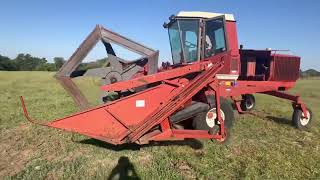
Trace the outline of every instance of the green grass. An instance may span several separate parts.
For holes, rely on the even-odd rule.
[[[319,125],[320,113],[320,79],[298,80],[297,87],[291,91],[301,95],[303,100],[312,108],[314,115],[313,128],[307,131],[301,131],[291,127],[291,120],[292,110],[290,102],[283,100],[263,95],[256,95],[257,111],[263,112],[264,118],[247,115],[236,116],[236,120],[228,146],[205,140],[190,140],[182,142],[174,142],[154,143],[150,145],[142,146],[125,145],[116,147],[79,135],[74,135],[74,141],[71,140],[72,134],[66,132],[30,124],[24,118],[19,100],[20,95],[24,95],[31,116],[42,121],[51,120],[77,111],[72,100],[53,77],[54,73],[40,72],[0,72],[0,179],[14,179],[18,178],[29,179],[107,179],[112,172],[124,171],[126,162],[117,164],[120,158],[127,157],[131,165],[126,167],[135,170],[136,175],[143,179],[245,179],[303,179],[307,178],[320,179],[320,129]],[[91,99],[93,104],[99,103],[94,97],[99,95],[99,89],[92,89],[84,93]],[[93,78],[85,83],[81,79],[76,82],[83,87],[100,84]]]

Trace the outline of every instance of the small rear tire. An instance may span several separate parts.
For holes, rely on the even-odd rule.
[[[293,113],[292,120],[293,125],[297,128],[302,130],[306,130],[310,128],[311,127],[312,119],[312,112],[308,107],[307,110],[307,117],[303,117],[303,112],[301,108],[300,107],[296,107],[298,108],[295,108]]]
[[[246,95],[242,95],[242,99],[244,100],[242,100],[240,105],[241,109],[241,110],[246,111],[250,111],[254,109],[255,107],[255,97],[251,94],[244,94]]]

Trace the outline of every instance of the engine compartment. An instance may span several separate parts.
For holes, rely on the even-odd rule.
[[[239,80],[266,81],[296,81],[299,77],[300,61],[300,57],[291,55],[281,54],[277,53],[277,51],[274,52],[270,50],[244,50],[240,49],[240,59],[241,63]]]

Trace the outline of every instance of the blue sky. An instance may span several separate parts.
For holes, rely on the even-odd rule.
[[[2,0],[0,7],[0,54],[13,58],[19,53],[29,53],[35,56],[44,57],[51,61],[53,57],[60,56],[68,59],[74,51],[92,30],[96,24],[100,24],[112,30],[160,51],[160,60],[166,61],[171,60],[170,49],[167,32],[162,26],[171,14],[175,14],[180,11],[202,11],[228,13],[233,13],[237,21],[239,42],[246,48],[264,49],[268,47],[275,49],[290,49],[292,54],[302,56],[302,69],[313,68],[320,70],[319,56],[320,52],[320,1],[314,0],[297,1],[292,0],[244,1],[219,0],[201,1],[197,0],[179,1],[160,0],[156,1],[124,1],[120,0],[114,1],[77,1],[73,0],[67,1],[58,0],[54,1],[26,1]],[[103,47],[99,44],[94,51],[86,59],[93,59],[106,56]],[[129,58],[133,55],[120,49],[116,49],[125,58]]]

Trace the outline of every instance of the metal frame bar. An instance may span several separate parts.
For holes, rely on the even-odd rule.
[[[55,77],[58,81],[73,99],[74,101],[81,110],[87,109],[89,106],[89,102],[87,98],[83,94],[79,88],[72,80],[71,73],[76,70],[76,69],[81,63],[87,55],[93,48],[97,44],[99,40],[103,40],[105,43],[109,43],[111,48],[110,42],[117,44],[129,50],[137,53],[148,58],[148,74],[154,74],[157,70],[159,52],[132,40],[119,34],[105,28],[100,25],[96,25],[94,29],[71,56],[68,61],[64,63],[60,70],[56,73]]]
[[[107,91],[117,91],[129,89],[145,85],[156,82],[173,78],[183,76],[190,73],[199,72],[205,70],[205,64],[208,64],[208,62],[204,62],[206,63],[200,63],[194,64],[179,68],[180,69],[173,69],[162,72],[156,73],[158,74],[152,75],[144,76],[133,79],[126,81],[108,85],[104,86],[101,87],[102,90]]]
[[[266,92],[261,92],[264,94],[270,95],[276,97],[289,100],[292,101],[293,105],[292,103],[293,107],[299,106],[302,110],[304,118],[305,117],[307,117],[307,109],[306,105],[302,102],[301,97],[299,96],[292,95],[284,92],[276,91],[268,91]]]

